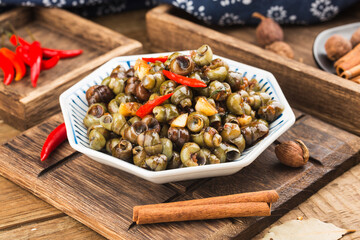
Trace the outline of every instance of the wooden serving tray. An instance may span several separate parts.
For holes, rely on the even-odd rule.
[[[58,64],[52,69],[41,72],[38,82],[38,86],[33,88],[30,81],[29,70],[25,78],[17,82],[13,81],[9,87],[0,82],[0,116],[10,125],[22,130],[26,129],[37,124],[56,113],[60,110],[58,99],[60,94],[83,77],[90,71],[114,57],[138,52],[142,47],[141,43],[126,37],[116,32],[73,14],[64,10],[52,8],[19,8],[0,15],[0,25],[4,27],[6,22],[13,24],[16,29],[17,34],[32,42],[28,34],[29,30],[36,39],[40,41],[43,46],[51,48],[62,49],[83,49],[83,54],[77,57],[69,59],[61,59]],[[7,40],[5,42],[10,49],[14,49]],[[1,71],[0,79],[3,79]]]
[[[148,37],[153,47],[153,52],[170,51],[175,51],[187,49],[195,49],[205,43],[211,46],[215,54],[219,55],[267,70],[273,73],[277,79],[287,99],[292,106],[356,134],[360,136],[360,120],[358,110],[360,103],[360,85],[323,71],[317,68],[312,55],[312,45],[317,34],[326,29],[337,26],[358,21],[360,17],[360,2],[331,21],[313,26],[289,26],[284,28],[285,41],[291,45],[295,53],[295,60],[288,59],[256,46],[255,39],[255,27],[244,27],[240,26],[224,28],[212,28],[202,25],[189,15],[170,6],[164,5],[157,7],[148,12],[146,17]],[[184,40],[184,36],[188,36],[189,40]]]
[[[234,175],[158,185],[116,169],[96,162],[82,154],[75,151],[65,142],[44,162],[40,162],[39,157],[42,145],[47,135],[63,120],[60,114],[54,116],[42,123],[26,131],[14,139],[0,146],[0,174],[19,185],[106,237],[112,239],[228,239],[232,238],[249,239],[261,231],[296,206],[305,200],[319,189],[356,164],[360,162],[360,138],[352,134],[323,122],[313,117],[294,110],[297,118],[295,125],[266,150],[250,165]],[[276,189],[281,197],[273,206],[272,216],[268,217],[234,218],[200,221],[156,224],[148,225],[137,225],[132,223],[132,208],[137,205],[176,201],[262,190]],[[302,139],[309,148],[311,157],[306,167],[294,169],[280,164],[274,153],[275,144],[297,138]]]

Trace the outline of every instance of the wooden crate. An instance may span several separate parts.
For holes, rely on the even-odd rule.
[[[141,43],[126,37],[118,33],[85,19],[64,10],[59,9],[37,8],[19,8],[0,15],[0,25],[4,25],[7,21],[14,25],[18,34],[31,42],[28,32],[30,31],[35,38],[41,42],[44,47],[63,49],[83,49],[83,54],[77,57],[70,59],[63,59],[52,69],[41,72],[38,82],[38,86],[34,89],[30,82],[29,72],[24,79],[7,86],[0,82],[0,116],[6,122],[15,127],[23,130],[37,124],[56,113],[60,110],[58,99],[60,94],[92,70],[112,58],[122,55],[135,53],[139,51],[142,47]],[[10,49],[15,49],[6,41],[7,45]],[[3,78],[1,74],[0,79]]]
[[[360,138],[352,134],[298,111],[294,110],[297,120],[294,126],[279,138],[276,143],[298,138],[303,140],[309,149],[311,158],[305,167],[293,169],[280,164],[274,153],[275,143],[264,151],[252,164],[235,174],[228,176],[187,181],[160,185],[152,183],[117,169],[96,162],[82,154],[74,151],[67,142],[59,146],[44,163],[39,158],[42,145],[47,135],[63,120],[59,113],[41,124],[26,131],[14,139],[0,146],[0,174],[56,207],[109,239],[249,239],[277,220],[287,212],[305,200],[319,189],[356,164],[360,163]],[[139,205],[192,199],[263,190],[276,188],[281,198],[273,206],[272,216],[267,217],[231,218],[226,219],[143,225],[132,224],[132,207]]]
[[[191,49],[195,49],[205,43],[209,44],[216,54],[267,70],[273,73],[277,79],[287,99],[291,105],[303,111],[356,134],[360,136],[360,120],[358,110],[360,103],[360,85],[323,71],[317,68],[312,56],[312,44],[318,33],[328,28],[353,22],[360,18],[360,3],[329,22],[311,26],[289,26],[284,28],[285,40],[294,48],[296,60],[287,59],[256,46],[255,39],[255,27],[235,27],[223,28],[217,27],[213,29],[208,26],[201,25],[198,21],[186,14],[167,5],[157,7],[148,12],[146,17],[148,36],[154,51],[171,51]],[[185,35],[191,40],[183,40]]]

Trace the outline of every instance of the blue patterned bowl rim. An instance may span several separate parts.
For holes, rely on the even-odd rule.
[[[249,165],[273,142],[295,123],[295,116],[274,76],[270,72],[225,58],[215,55],[214,58],[220,58],[224,60],[228,63],[230,70],[240,72],[249,79],[253,78],[257,79],[263,91],[269,94],[272,98],[277,100],[285,106],[285,110],[275,121],[270,124],[270,129],[269,133],[265,138],[243,152],[239,159],[232,162],[195,167],[174,169],[155,172],[138,167],[135,165],[118,159],[102,152],[89,148],[89,142],[86,134],[87,130],[82,121],[86,113],[88,106],[85,95],[87,89],[91,86],[96,85],[101,83],[102,79],[110,75],[111,71],[120,64],[126,68],[130,68],[138,58],[145,57],[165,56],[172,53],[158,53],[154,54],[148,54],[128,56],[114,58],[98,68],[90,74],[60,95],[60,103],[67,131],[68,140],[72,148],[100,162],[120,169],[155,182],[157,181],[162,182],[161,178],[173,175],[195,174],[202,172],[208,172],[210,176],[217,171],[233,168],[238,170]],[[189,51],[180,51],[184,54],[189,54]],[[195,176],[190,179],[198,178]]]

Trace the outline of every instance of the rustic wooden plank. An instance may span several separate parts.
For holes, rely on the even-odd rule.
[[[203,182],[209,180],[207,179],[200,179],[198,180],[194,180],[182,181],[178,182],[168,183],[171,187],[175,189],[180,193],[184,193],[190,189],[190,188],[195,186],[197,184],[201,184]]]
[[[0,83],[0,112],[6,122],[20,129],[25,129],[38,123],[60,111],[58,100],[59,95],[90,71],[109,60],[113,58],[121,55],[134,53],[141,49],[141,43],[90,21],[82,18],[64,10],[59,9],[39,8],[17,8],[1,16],[0,22],[4,22],[8,19],[12,19],[16,16],[22,16],[23,12],[28,12],[18,20],[16,30],[19,35],[32,42],[32,40],[28,34],[28,28],[35,39],[40,40],[42,45],[47,47],[61,49],[83,49],[83,54],[75,58],[69,59],[61,60],[56,67],[48,71],[43,71],[40,75],[37,88],[33,88],[30,83],[29,73],[22,81],[14,82],[9,86]],[[6,40],[6,47],[14,49]],[[11,111],[8,110],[11,105]]]
[[[100,240],[104,239],[103,237],[88,228],[70,217],[66,216],[46,221],[32,223],[15,228],[10,230],[0,231],[0,239],[15,239],[19,240],[36,239],[42,240],[51,239],[55,240],[68,239],[76,240],[85,239]]]
[[[148,39],[146,34],[143,34],[146,32],[145,15],[148,10],[145,9],[141,10],[127,12],[124,12],[120,14],[109,15],[105,15],[100,17],[93,18],[92,20],[97,23],[105,26],[113,30],[122,34],[123,35],[136,40],[142,43],[143,47],[142,53],[150,53],[152,47],[150,42]],[[128,21],[129,18],[132,21]]]
[[[19,8],[18,10],[14,11],[8,11],[0,15],[0,23],[3,27],[7,21],[8,22],[9,22],[16,28],[20,27],[29,22],[33,17],[33,12],[31,11],[29,11],[25,8]]]
[[[21,176],[22,173],[26,172],[29,180],[23,179],[22,182],[25,182],[27,186],[32,186],[33,182],[41,172],[63,160],[76,152],[73,150],[67,142],[62,143],[49,157],[46,161],[42,162],[40,160],[40,153],[44,142],[49,133],[57,126],[63,122],[62,115],[59,114],[52,117],[47,121],[23,133],[17,137],[1,146],[2,158],[3,161],[0,161],[0,170],[5,177],[9,178],[15,172]],[[14,164],[5,160],[10,158],[23,159],[24,161],[15,162]]]
[[[360,120],[356,111],[353,111],[353,106],[360,106],[360,85],[323,71],[316,68],[294,60],[284,58],[266,50],[247,42],[200,25],[174,15],[170,6],[164,5],[153,9],[147,13],[147,28],[149,39],[156,48],[170,51],[188,49],[196,49],[205,42],[211,46],[215,54],[230,58],[244,63],[262,68],[273,73],[281,86],[283,91],[291,105],[301,110],[354,133],[360,135]],[[192,37],[190,41],[183,41],[183,39],[178,37],[185,33]],[[168,33],[165,35],[161,34],[164,32]],[[312,28],[308,26],[304,28]]]
[[[5,124],[3,120],[0,120],[0,144],[2,144],[7,141],[14,137],[20,133],[20,131],[14,128],[9,125]]]
[[[326,222],[332,223],[339,227],[347,229],[360,229],[360,220],[358,217],[360,213],[360,202],[357,200],[360,199],[360,165],[357,165],[338,178],[331,182],[325,187],[318,191],[317,193],[282,217],[278,221],[267,228],[255,237],[254,240],[260,240],[268,231],[271,227],[282,224],[286,221],[295,219],[301,216],[305,219],[310,218],[316,218]],[[358,231],[341,238],[342,239],[347,240],[360,238],[360,232]]]
[[[121,45],[137,43],[138,47],[141,48],[141,44],[138,42],[128,38],[128,37],[121,35],[108,28],[104,27],[84,18],[66,11],[56,8],[46,9],[48,8],[36,8],[36,19],[41,22],[42,22],[52,29],[55,29],[60,32],[67,35],[71,35],[73,39],[81,38],[84,42],[90,42],[95,43],[95,47],[101,50],[111,50]],[[84,26],[87,26],[86,31],[84,31]]]
[[[1,204],[0,213],[0,231],[8,228],[12,228],[18,226],[34,221],[38,221],[41,219],[45,219],[57,217],[66,215],[65,214],[31,194],[17,186],[13,183],[9,181],[2,177],[0,177],[0,200]]]
[[[36,180],[36,188],[29,189],[43,199],[64,212],[90,227],[104,236],[112,239],[127,238],[128,234],[127,231],[132,222],[132,210],[133,206],[138,205],[163,202],[173,196],[175,192],[163,185],[154,184],[116,169],[96,162],[83,155],[68,162],[50,173],[44,175]]]
[[[294,113],[296,119],[300,119],[299,118],[304,116],[305,114],[301,111],[297,109],[293,108],[292,109],[292,110]]]

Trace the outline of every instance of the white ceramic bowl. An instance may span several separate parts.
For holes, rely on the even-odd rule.
[[[153,57],[163,55],[168,55],[171,53],[159,53],[154,54],[127,56],[115,58],[106,63],[60,95],[60,102],[61,108],[66,125],[68,140],[71,146],[76,150],[101,163],[114,167],[150,181],[159,184],[178,181],[228,175],[233,174],[252,163],[264,150],[282,134],[293,125],[295,121],[295,117],[274,76],[269,72],[224,58],[220,57],[227,62],[231,70],[241,72],[250,79],[254,77],[258,80],[263,90],[269,94],[285,106],[285,110],[275,121],[270,124],[270,129],[269,134],[255,145],[245,150],[239,159],[232,162],[194,167],[182,168],[155,172],[138,167],[135,165],[121,160],[104,153],[89,148],[89,142],[86,134],[87,130],[82,121],[88,108],[85,93],[90,86],[101,83],[102,79],[110,75],[111,71],[119,64],[127,68],[133,65],[138,58],[145,57]],[[181,52],[188,55],[190,51]],[[220,56],[214,56],[215,58]]]

